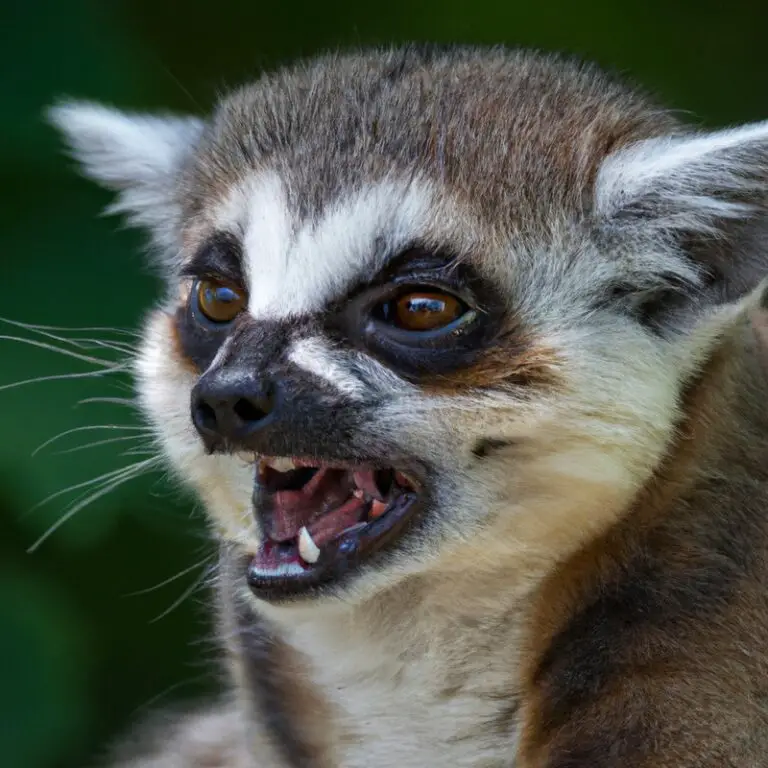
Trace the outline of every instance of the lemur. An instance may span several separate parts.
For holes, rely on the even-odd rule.
[[[768,297],[768,121],[715,131],[689,125],[641,91],[594,67],[564,56],[498,48],[410,47],[323,55],[271,72],[223,97],[207,118],[127,113],[88,102],[60,102],[50,113],[87,175],[116,193],[112,210],[146,231],[167,290],[147,316],[134,368],[139,402],[172,471],[203,501],[221,552],[214,599],[229,684],[228,693],[207,709],[140,729],[115,760],[131,768],[707,768],[768,766],[768,360],[756,334]]]

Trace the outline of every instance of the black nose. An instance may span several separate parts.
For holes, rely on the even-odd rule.
[[[235,372],[216,371],[205,374],[193,389],[191,403],[193,423],[210,450],[227,445],[245,447],[248,437],[271,421],[275,410],[276,388],[273,382],[252,375]]]

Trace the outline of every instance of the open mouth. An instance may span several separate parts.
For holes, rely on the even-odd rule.
[[[319,464],[315,461],[295,458],[263,458],[257,462],[256,488],[254,492],[254,509],[262,525],[264,540],[248,566],[248,583],[257,596],[273,599],[296,594],[341,578],[402,534],[419,506],[420,493],[418,484],[404,473],[393,468],[379,469],[355,465],[346,466]]]

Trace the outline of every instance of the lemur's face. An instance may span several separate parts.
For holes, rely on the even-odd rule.
[[[561,62],[500,53],[421,56],[412,52],[330,59],[268,78],[224,101],[209,122],[135,118],[87,106],[64,107],[57,114],[92,174],[123,191],[119,207],[150,228],[168,266],[168,299],[149,316],[137,365],[140,400],[172,466],[199,492],[219,532],[242,557],[243,576],[257,597],[272,602],[338,596],[352,601],[404,579],[518,569],[593,534],[624,509],[660,460],[673,431],[680,391],[710,344],[707,328],[691,343],[689,290],[706,295],[696,236],[718,218],[737,218],[741,203],[709,198],[711,178],[698,190],[690,168],[716,139],[655,139],[675,128],[669,119],[595,74]]]

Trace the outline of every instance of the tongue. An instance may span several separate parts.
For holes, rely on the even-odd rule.
[[[306,525],[314,535],[315,526],[319,526],[319,530],[326,531],[337,525],[342,525],[338,532],[357,521],[363,502],[351,496],[353,488],[348,473],[329,469],[321,468],[301,490],[281,491],[272,494],[272,511],[269,537],[276,541],[287,541],[297,537],[301,528]],[[328,540],[334,536],[330,535],[324,540]],[[344,523],[351,519],[349,524]]]
[[[313,516],[313,511],[302,491],[282,491],[274,494],[269,534],[270,538],[278,542],[290,540],[296,537],[301,527],[309,524]]]
[[[319,547],[323,546],[345,530],[356,524],[360,519],[361,513],[367,504],[364,500],[353,496],[339,508],[315,520],[308,528],[314,542]]]

